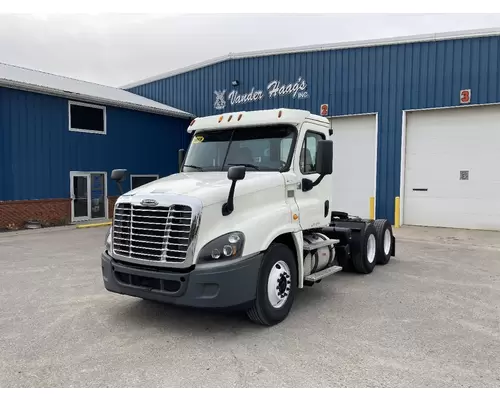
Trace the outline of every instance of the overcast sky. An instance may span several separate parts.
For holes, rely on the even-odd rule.
[[[173,15],[69,15],[39,16],[0,14],[0,62],[13,64],[109,85],[117,86],[233,52],[237,52],[296,46],[417,34],[471,29],[500,27],[500,14],[408,14],[404,15],[362,14],[281,15],[277,14]]]

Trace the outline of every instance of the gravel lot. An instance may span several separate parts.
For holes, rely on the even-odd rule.
[[[500,386],[500,233],[408,228],[397,229],[397,256],[388,266],[380,266],[369,276],[339,273],[300,293],[288,319],[277,327],[265,328],[252,324],[243,316],[176,308],[110,293],[104,290],[100,270],[100,257],[105,229],[57,228],[43,231],[0,234],[0,387],[104,386],[203,387],[289,386],[294,387],[337,386],[344,387]]]

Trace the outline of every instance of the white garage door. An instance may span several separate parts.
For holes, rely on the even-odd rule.
[[[404,201],[403,208],[403,224],[476,229],[500,229],[500,106],[482,106],[455,109],[412,112],[407,114],[407,122]]]
[[[376,145],[377,123],[375,114],[364,116],[338,117],[332,119],[334,150],[333,199],[332,210],[342,211],[364,218],[369,218],[369,198],[375,195],[376,153]]]

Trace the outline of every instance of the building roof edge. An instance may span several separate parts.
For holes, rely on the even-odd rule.
[[[235,53],[230,53],[224,56],[217,57],[164,73],[153,76],[124,85],[119,87],[122,89],[129,89],[146,84],[210,66],[233,59],[240,59],[249,58],[306,52],[324,51],[342,49],[365,47],[371,47],[409,43],[413,43],[472,38],[477,37],[500,36],[500,27],[494,28],[456,31],[414,35],[356,41],[339,42],[335,43],[311,45],[296,47],[289,47],[255,51]]]

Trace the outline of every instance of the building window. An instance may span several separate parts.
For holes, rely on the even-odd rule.
[[[315,132],[308,131],[305,136],[301,151],[300,158],[300,171],[304,174],[311,174],[316,173],[316,156],[317,142],[324,139],[323,135]]]
[[[132,175],[130,176],[131,182],[130,181],[131,186],[131,190],[156,180],[159,179],[159,175]]]
[[[106,108],[103,106],[89,104],[69,101],[69,130],[71,131],[89,133],[106,134]]]

